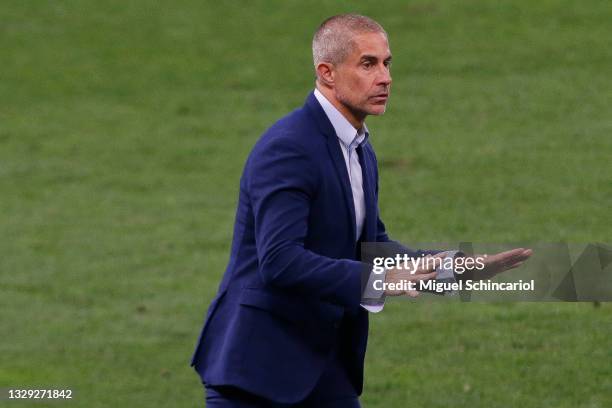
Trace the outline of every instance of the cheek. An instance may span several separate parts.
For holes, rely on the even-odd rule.
[[[342,80],[336,83],[336,91],[340,99],[355,105],[361,105],[367,101],[371,86],[371,82],[367,76],[364,76],[353,73],[352,75],[348,74],[342,77]]]
[[[356,79],[356,80],[354,85],[356,90],[357,88],[364,98],[368,98],[367,97],[371,91],[372,87],[372,79],[366,76],[364,76]]]
[[[355,82],[353,78],[345,78],[342,82],[337,84],[337,91],[342,97],[344,99],[348,101],[355,102],[358,97],[359,93],[358,83]]]
[[[356,99],[361,100],[367,97],[368,89],[369,91],[369,86],[368,82],[364,78],[358,77],[353,77],[346,83],[345,92],[349,93]]]

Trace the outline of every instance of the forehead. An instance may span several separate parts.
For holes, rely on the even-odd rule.
[[[391,56],[388,42],[386,36],[382,33],[378,32],[376,33],[367,33],[355,35],[352,39],[355,45],[354,50],[352,53],[352,57],[360,58],[365,55],[375,56],[382,59],[385,59]]]

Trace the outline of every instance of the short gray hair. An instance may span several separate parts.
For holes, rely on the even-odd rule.
[[[324,62],[335,64],[342,63],[354,48],[355,44],[352,38],[356,35],[366,33],[374,33],[379,32],[387,36],[387,34],[381,25],[369,17],[355,14],[343,14],[330,17],[321,24],[315,33],[312,44],[313,56],[313,60],[315,68],[319,63]]]

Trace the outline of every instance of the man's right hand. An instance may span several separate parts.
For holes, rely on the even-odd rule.
[[[427,259],[444,257],[444,253],[431,256],[429,255],[423,258],[419,265],[417,269],[413,272],[411,268],[403,268],[403,264],[387,270],[385,279],[385,283],[406,283],[406,287],[408,282],[415,282],[414,285],[418,287],[418,281],[432,279],[436,277],[436,262],[423,262]],[[420,292],[416,290],[395,290],[385,289],[385,296],[396,296],[407,295],[414,298],[418,296]]]

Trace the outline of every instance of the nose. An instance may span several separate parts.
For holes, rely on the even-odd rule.
[[[387,87],[391,84],[392,80],[389,67],[384,65],[380,65],[382,66],[380,73],[377,79],[377,85],[379,85]]]

